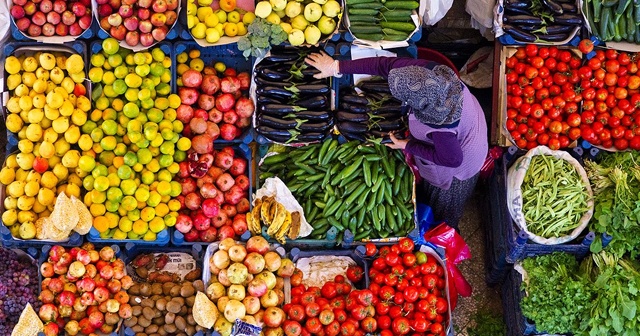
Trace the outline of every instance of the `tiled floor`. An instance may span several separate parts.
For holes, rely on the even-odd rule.
[[[460,297],[456,308],[453,313],[453,319],[456,332],[455,335],[466,336],[469,329],[473,329],[474,325],[473,317],[480,311],[502,315],[502,309],[499,288],[488,288],[485,282],[485,269],[484,258],[485,252],[484,241],[484,229],[485,224],[482,220],[483,217],[481,211],[486,211],[481,201],[485,193],[483,189],[478,189],[471,200],[466,205],[463,217],[460,223],[461,234],[469,246],[472,254],[472,258],[464,261],[458,266],[462,273],[473,288],[472,296],[468,297]]]

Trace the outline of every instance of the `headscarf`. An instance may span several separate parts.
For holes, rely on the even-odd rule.
[[[440,126],[453,124],[459,121],[461,115],[463,99],[461,82],[453,70],[447,66],[439,65],[432,70],[419,66],[407,66],[390,70],[388,78],[389,85],[392,95],[410,106],[417,120],[423,123]]]

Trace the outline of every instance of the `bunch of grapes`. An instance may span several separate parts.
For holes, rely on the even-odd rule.
[[[38,273],[37,266],[31,262],[18,259],[18,255],[13,251],[0,247],[0,336],[7,336],[11,334],[14,326],[17,322],[22,311],[29,302],[37,313],[40,305],[37,298],[38,286]]]

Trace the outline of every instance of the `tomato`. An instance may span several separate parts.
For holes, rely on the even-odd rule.
[[[330,301],[330,305],[331,305],[333,309],[344,309],[346,304],[345,303],[345,299],[342,297],[336,297]]]
[[[362,267],[358,266],[349,266],[347,269],[346,273],[347,279],[353,283],[354,283],[358,282],[362,280],[364,271],[363,271]]]
[[[583,39],[579,42],[578,47],[579,51],[584,54],[587,54],[594,50],[594,46],[593,42],[589,39]]]
[[[372,264],[373,268],[380,271],[384,270],[387,266],[387,265],[384,258],[382,257],[375,259]]]
[[[626,115],[622,117],[621,122],[622,125],[628,127],[632,125],[633,123],[633,118],[627,115]]]
[[[577,69],[580,67],[582,62],[580,58],[573,56],[572,57],[568,63],[569,63],[569,67],[572,69]]]
[[[607,73],[604,78],[604,84],[608,86],[613,86],[617,85],[618,78],[617,74],[613,73]]]
[[[298,336],[300,335],[302,331],[302,327],[298,321],[290,320],[286,320],[283,324],[283,329],[286,336]]]
[[[557,64],[557,63],[556,59],[552,58],[547,58],[545,61],[544,66],[550,70],[556,70]]]
[[[546,145],[548,142],[550,138],[548,134],[544,133],[539,135],[538,134],[537,140],[540,145]]]
[[[587,126],[585,128],[581,128],[581,137],[586,140],[590,142],[592,142],[596,137],[595,133],[591,127],[585,125],[583,126]]]
[[[356,327],[354,323],[350,322],[346,322],[341,325],[341,335],[344,336],[352,336],[355,332],[356,331]]]
[[[361,323],[360,325],[364,332],[371,333],[375,332],[377,328],[377,321],[372,317],[366,317]]]
[[[631,63],[631,59],[628,53],[624,52],[623,52],[618,55],[617,60],[618,61],[620,65],[625,66]]]
[[[635,90],[639,88],[640,88],[640,76],[633,75],[629,77],[627,85],[627,88],[631,90]]]
[[[562,129],[562,125],[561,122],[557,121],[552,121],[549,127],[549,131],[556,134],[561,133]]]
[[[564,85],[566,82],[567,84],[567,76],[562,73],[558,72],[557,72],[553,75],[554,83],[557,85]]]
[[[571,52],[570,52],[566,50],[559,50],[557,59],[562,62],[568,62],[571,60],[572,56]]]
[[[377,252],[377,248],[375,244],[371,243],[366,243],[365,246],[365,255],[368,256],[372,256],[376,254]]]
[[[397,245],[402,253],[408,253],[413,252],[415,246],[413,240],[409,238],[405,237],[404,237],[399,240]]]
[[[446,300],[442,298],[438,298],[437,302],[436,302],[435,306],[437,313],[442,314],[444,314],[448,309],[447,301]]]
[[[356,305],[351,311],[351,316],[355,319],[359,321],[360,321],[367,317],[368,313],[367,309],[364,306],[360,305]]]
[[[403,304],[405,300],[404,295],[402,292],[398,291],[399,292],[396,292],[393,298],[393,302],[397,305],[399,305]]]
[[[304,286],[297,285],[299,286],[292,287],[291,292],[292,296],[300,296],[305,293],[306,290]]]
[[[524,49],[526,56],[531,57],[537,56],[538,48],[538,46],[534,44],[528,44]],[[519,49],[521,49],[520,47]]]
[[[558,139],[550,139],[547,146],[551,149],[553,150],[557,150],[560,149],[560,143]]]
[[[399,253],[391,252],[385,256],[385,261],[388,266],[394,266],[399,264],[400,262],[400,258],[398,254]]]
[[[508,58],[507,57],[506,64],[505,62],[507,68],[510,69],[514,68],[517,63],[518,63],[518,59],[516,57],[512,56]]]
[[[629,147],[633,149],[634,150],[640,150],[640,136],[636,135],[635,135],[633,139],[629,141]]]
[[[418,290],[417,288],[412,286],[408,286],[403,292],[404,296],[404,299],[409,302],[414,302],[418,300],[419,296]]]
[[[327,336],[337,336],[340,332],[340,324],[338,321],[334,320],[324,328],[324,331]]]
[[[617,74],[618,78],[616,85],[619,87],[623,87],[621,88],[627,87],[629,81],[629,77],[626,74],[626,68],[622,68]]]
[[[379,293],[379,297],[383,300],[387,301],[392,299],[395,293],[395,290],[390,286],[383,286],[382,288],[381,286]]]
[[[538,70],[538,77],[542,79],[546,79],[550,77],[550,70],[546,67],[544,66],[539,69]]]
[[[380,316],[376,315],[378,327],[381,329],[386,329],[390,328],[391,324],[391,317],[384,315],[385,316]]]
[[[333,299],[334,298],[338,295],[336,287],[336,284],[332,282],[328,282],[323,285],[321,289],[321,293],[322,297],[329,299]]]
[[[341,323],[345,321],[347,318],[347,313],[342,309],[335,309],[333,310],[334,314],[334,319],[339,322]]]
[[[402,315],[402,309],[401,307],[397,305],[394,305],[390,308],[389,315],[392,319],[394,319]]]
[[[294,304],[296,305],[292,305],[289,311],[288,315],[289,319],[296,321],[302,321],[305,317],[305,310],[303,306],[302,305]]]
[[[573,140],[577,140],[581,135],[581,131],[579,128],[575,127],[570,129],[568,135],[569,139]]]
[[[595,102],[594,104],[593,100],[585,100],[587,101],[583,101],[583,111],[590,111],[594,109],[595,107]]]
[[[438,315],[438,314],[434,307],[430,305],[425,313],[425,315],[426,319],[431,321],[435,320]]]
[[[572,114],[578,111],[578,107],[577,103],[573,102],[568,102],[563,109],[563,111],[567,114]]]
[[[407,318],[401,317],[396,319],[392,322],[392,329],[395,335],[404,335],[410,332],[411,329],[409,320]]]
[[[358,291],[357,296],[356,298],[359,303],[365,306],[371,305],[373,301],[374,297],[374,295],[372,291],[368,289],[366,289]]]
[[[618,55],[618,53],[616,50],[612,49],[608,49],[605,51],[605,55],[606,59],[612,60],[613,59],[617,59]]]
[[[535,95],[537,100],[542,100],[549,97],[549,90],[546,88],[542,88],[537,90]],[[518,102],[516,99],[515,103],[513,100],[512,102],[512,106],[513,108],[517,108],[519,107],[515,106]]]
[[[607,129],[605,129],[600,132],[599,132],[598,136],[600,140],[604,142],[606,141],[610,141],[611,139],[611,134],[609,130]]]
[[[531,86],[529,85],[525,85],[523,89],[523,96],[526,97],[534,97],[536,92],[535,93],[535,89]]]
[[[336,275],[334,279],[334,282],[338,284],[344,283],[346,280],[345,276],[341,274],[337,275]]]
[[[430,329],[431,333],[435,334],[439,334],[443,332],[443,327],[441,323],[433,323],[432,325],[431,323]]]
[[[310,317],[314,317],[319,315],[318,314],[320,313],[320,307],[318,303],[312,302],[313,303],[308,303],[305,307],[305,314]]]

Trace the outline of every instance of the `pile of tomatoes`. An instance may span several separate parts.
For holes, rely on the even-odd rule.
[[[346,275],[337,275],[334,280],[324,283],[322,287],[307,287],[302,284],[302,277],[295,274],[291,278],[291,302],[284,305],[283,309],[288,317],[282,326],[286,336],[301,336],[318,335],[335,336],[339,335],[346,336],[363,336],[367,333],[374,333],[377,329],[377,322],[375,318],[375,305],[377,301],[371,290],[366,289],[360,290],[355,289],[352,284],[363,283],[364,271],[360,266],[350,266],[347,270]]]
[[[606,148],[614,147],[619,150],[631,149],[640,150],[640,75],[638,71],[640,66],[640,58],[636,53],[619,52],[615,50],[610,49],[606,50],[596,50],[594,57],[588,60],[586,64],[578,70],[591,80],[582,82],[581,87],[583,97],[581,135],[583,139],[593,144]]]
[[[579,104],[583,98],[583,94],[579,88],[586,82],[590,81],[590,74],[583,72],[581,58],[568,49],[560,49],[554,46],[548,47],[541,47],[531,44],[524,47],[518,47],[514,55],[506,59],[507,102],[507,114],[506,127],[517,147],[530,149],[540,145],[545,145],[552,149],[566,148],[581,135],[581,117],[579,113]]]
[[[445,278],[445,271],[435,258],[419,251],[414,251],[414,242],[408,238],[402,238],[397,244],[390,246],[383,246],[377,252],[375,246],[367,244],[367,255],[376,257],[373,261],[369,274],[370,283],[369,290],[374,294],[376,320],[378,329],[381,336],[404,335],[427,335],[442,336],[446,334],[448,306]]]

